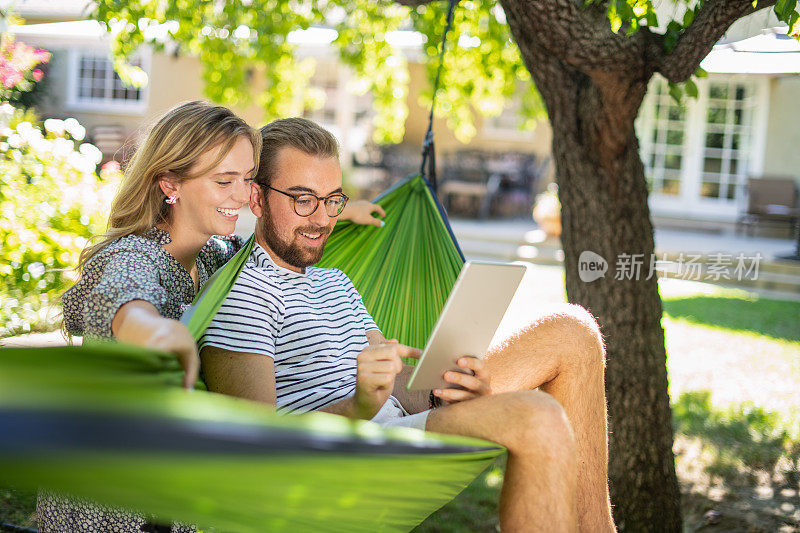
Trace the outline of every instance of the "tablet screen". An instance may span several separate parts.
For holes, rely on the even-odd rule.
[[[463,356],[483,357],[526,271],[525,264],[496,263],[469,261],[464,266],[448,298],[413,374],[407,386],[408,390],[416,390],[453,387],[441,377],[448,369],[464,371],[457,366],[456,361]]]

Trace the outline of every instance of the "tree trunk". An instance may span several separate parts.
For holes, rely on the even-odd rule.
[[[597,317],[607,344],[606,389],[609,409],[610,457],[609,473],[615,521],[622,531],[681,531],[680,500],[672,450],[673,433],[667,386],[666,356],[663,330],[661,326],[662,308],[655,275],[648,280],[651,255],[654,251],[653,231],[649,216],[646,186],[636,138],[630,133],[625,151],[615,160],[620,172],[611,175],[597,165],[595,154],[603,147],[575,145],[572,133],[561,128],[554,135],[553,144],[561,202],[567,290],[569,301],[585,306]],[[586,283],[579,277],[579,256],[585,250],[593,251],[609,262],[606,276]],[[634,279],[617,280],[617,260],[624,255],[642,258],[641,271],[625,269]],[[592,119],[591,111],[586,106],[563,111],[579,122]],[[607,186],[614,179],[617,186]]]
[[[655,275],[648,279],[654,246],[643,166],[640,159],[633,124],[652,73],[630,68],[627,72],[593,73],[592,78],[547,54],[534,41],[543,38],[526,25],[524,12],[515,12],[515,2],[504,2],[514,38],[545,102],[553,132],[553,151],[561,204],[568,301],[587,307],[597,318],[607,344],[608,363],[606,377],[610,431],[610,486],[615,522],[621,531],[681,531],[680,493],[674,466],[672,421],[668,395],[664,333],[661,326],[662,308]],[[586,283],[579,276],[579,257],[583,251],[592,251],[608,261],[606,276]],[[638,278],[616,280],[618,258],[625,258],[625,254],[643,262]]]

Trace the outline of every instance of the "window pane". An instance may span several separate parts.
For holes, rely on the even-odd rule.
[[[714,124],[722,124],[726,123],[727,116],[727,109],[709,105],[707,116],[707,122]]]
[[[668,94],[667,82],[657,77],[650,85],[648,95],[639,116],[651,117],[647,131],[636,131],[640,138],[649,142],[643,143],[640,154],[645,167],[645,175],[648,176],[650,190],[656,194],[673,195],[679,194],[682,173],[684,144],[686,140],[685,123],[687,112],[686,107],[676,104]]]
[[[679,146],[683,144],[683,131],[669,130],[667,133],[666,143],[672,145],[677,145]]]
[[[682,110],[678,107],[673,105],[669,107],[668,116],[669,121],[683,121],[683,114]]]
[[[728,84],[710,83],[709,97],[713,99],[723,99],[723,100],[728,98]]]
[[[705,181],[702,183],[701,194],[703,197],[712,198],[719,198],[720,187],[719,183],[713,182],[707,182]]]
[[[723,148],[724,137],[725,137],[723,133],[708,133],[706,136],[706,147],[711,148],[716,148],[720,149]]]
[[[109,59],[105,57],[84,56],[79,59],[78,81],[78,96],[82,99],[105,101],[135,102],[141,100],[142,94],[139,89],[126,87],[113,69],[113,65]],[[135,66],[141,66],[141,62],[137,60],[130,63]]]
[[[669,195],[680,195],[680,180],[676,179],[664,179],[662,183],[661,193]]]
[[[704,160],[704,164],[703,168],[704,172],[710,172],[717,173],[721,172],[722,168],[722,158],[712,158],[706,157]]]
[[[669,169],[674,169],[679,170],[681,167],[681,156],[676,154],[666,154],[664,158],[664,168]]]

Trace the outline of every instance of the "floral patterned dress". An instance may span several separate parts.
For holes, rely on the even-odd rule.
[[[68,333],[96,339],[112,338],[111,323],[116,312],[124,304],[133,300],[144,300],[153,304],[162,316],[178,320],[195,296],[195,285],[188,271],[162,247],[172,241],[167,232],[154,227],[141,236],[132,235],[117,239],[99,252],[85,265],[79,281],[63,295],[64,322]],[[132,512],[111,508],[83,499],[40,490],[37,502],[37,519],[39,532],[68,533],[95,533],[104,532],[123,533],[147,531],[170,531],[174,533],[195,532],[195,527],[178,524],[164,526],[152,523],[145,516]],[[211,238],[201,250],[196,261],[200,286],[242,246],[242,240],[236,236]]]

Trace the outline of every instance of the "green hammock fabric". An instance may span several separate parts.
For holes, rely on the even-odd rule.
[[[0,484],[25,488],[48,487],[116,506],[139,510],[155,516],[230,531],[407,531],[455,496],[504,449],[482,440],[432,434],[405,428],[383,430],[377,425],[322,413],[280,416],[266,406],[201,391],[180,391],[181,371],[173,356],[112,343],[78,347],[1,349],[0,359]],[[410,345],[423,346],[464,261],[441,210],[425,181],[418,176],[405,179],[376,200],[388,211],[384,228],[340,224],[330,239],[322,265],[339,267],[350,276],[385,334]],[[215,314],[248,257],[253,239],[204,287],[183,321],[197,339]]]
[[[181,322],[186,326],[197,342],[216,314],[233,285],[252,251],[255,236],[251,236],[242,247],[228,262],[224,267],[219,269],[210,277],[197,294],[192,304],[182,315]]]
[[[425,180],[419,174],[404,179],[374,200],[386,210],[385,227],[361,226],[345,221],[337,224],[325,247],[325,252],[318,266],[338,268],[347,274],[362,296],[365,306],[386,338],[396,338],[401,343],[423,349],[464,263],[463,257],[443,214],[443,210]]]
[[[200,391],[188,392],[178,388],[182,373],[172,356],[116,344],[78,347],[0,349],[0,485],[31,489],[44,486],[111,505],[139,510],[166,520],[174,519],[221,531],[406,531],[453,497],[493,459],[503,451],[499,446],[474,439],[431,434],[404,428],[384,430],[374,424],[321,413],[279,416],[271,409],[255,403]]]

